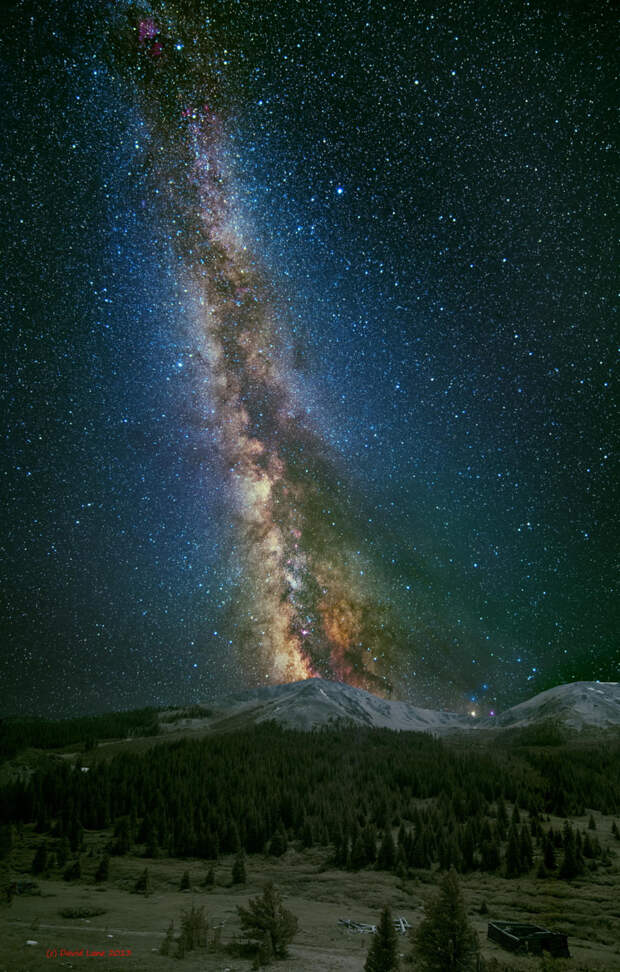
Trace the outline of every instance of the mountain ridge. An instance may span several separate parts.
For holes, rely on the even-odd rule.
[[[196,708],[171,710],[161,714],[161,728],[165,731],[231,731],[272,720],[286,727],[305,731],[340,722],[368,727],[441,734],[457,732],[521,728],[551,721],[572,729],[581,729],[591,726],[602,728],[620,725],[620,682],[576,682],[563,684],[544,691],[494,717],[477,718],[453,712],[423,708],[404,701],[382,699],[363,689],[320,678],[313,678],[297,682],[265,686],[234,693],[204,706],[204,715],[196,714]]]

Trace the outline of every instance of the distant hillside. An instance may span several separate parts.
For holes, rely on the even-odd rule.
[[[405,702],[381,699],[366,691],[341,683],[316,678],[288,684],[263,687],[229,696],[204,708],[194,707],[190,710],[172,710],[161,714],[160,723],[163,731],[231,731],[268,721],[274,721],[288,728],[307,730],[336,722],[376,728],[388,728],[401,731],[423,731],[438,734],[489,729],[520,728],[552,722],[571,728],[620,726],[620,683],[577,682],[555,687],[492,718],[476,719],[457,713],[421,708]]]
[[[314,678],[293,683],[263,687],[232,695],[209,705],[204,716],[197,715],[195,708],[190,716],[186,710],[180,710],[178,720],[174,718],[174,710],[162,713],[160,719],[163,730],[176,731],[180,729],[231,731],[268,721],[274,721],[288,728],[306,730],[338,722],[373,728],[386,728],[404,731],[426,731],[437,733],[470,728],[472,720],[465,715],[421,708],[405,702],[385,700],[359,688],[318,678]]]
[[[483,739],[486,730],[533,730],[553,726],[554,731],[620,727],[620,683],[576,682],[549,689],[495,717],[476,719],[458,713],[422,708],[406,702],[382,699],[366,691],[341,683],[315,678],[293,683],[260,687],[227,696],[214,702],[160,710],[148,709],[63,720],[55,720],[21,717],[0,719],[0,761],[10,759],[23,749],[90,749],[102,744],[113,748],[150,737],[167,738],[237,732],[268,722],[274,722],[286,728],[305,731],[326,726],[343,725],[408,732],[424,732],[442,736],[474,731]]]
[[[589,727],[607,728],[620,725],[620,682],[575,682],[557,686],[509,709],[494,719],[493,726],[504,728],[520,728],[543,722],[555,722],[574,729]],[[491,720],[485,720],[484,725],[489,725]]]

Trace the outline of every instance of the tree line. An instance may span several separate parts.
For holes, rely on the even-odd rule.
[[[29,748],[56,749],[72,745],[80,745],[86,749],[94,748],[98,740],[125,738],[129,736],[150,736],[159,734],[158,709],[150,707],[144,709],[75,718],[67,720],[57,720],[34,717],[7,717],[0,720],[0,761],[14,758],[19,752]]]
[[[529,752],[461,751],[429,735],[354,728],[331,728],[305,734],[270,724],[236,734],[156,744],[146,751],[124,753],[105,760],[103,750],[93,753],[89,768],[54,758],[26,779],[6,783],[0,790],[0,855],[10,840],[10,829],[14,824],[34,823],[61,867],[82,848],[84,830],[112,830],[107,853],[214,860],[225,853],[267,853],[281,857],[292,840],[303,847],[323,846],[329,865],[354,870],[372,866],[404,875],[413,870],[437,866],[463,873],[477,869],[517,877],[533,868],[535,855],[547,875],[574,876],[588,866],[609,863],[594,830],[576,831],[568,824],[554,832],[545,819],[546,814],[584,813],[585,806],[615,814],[620,808],[619,751],[593,751],[567,755],[566,751]]]

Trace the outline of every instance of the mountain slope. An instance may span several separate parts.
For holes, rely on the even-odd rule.
[[[558,722],[568,727],[579,729],[588,726],[603,728],[620,725],[620,683],[612,682],[575,682],[557,686],[541,693],[509,709],[494,719],[492,724],[495,728],[522,727],[546,721]],[[483,725],[490,726],[492,721],[487,719]]]
[[[424,731],[439,732],[467,728],[471,720],[464,715],[420,708],[405,702],[384,700],[366,691],[344,684],[317,678],[294,683],[263,687],[230,696],[208,706],[209,714],[206,718],[189,718],[163,724],[161,728],[197,730],[207,728],[215,730],[230,730],[269,720],[273,720],[289,728],[307,730],[339,720],[345,720],[356,725],[410,731]],[[170,715],[165,713],[164,718],[169,719]]]
[[[474,719],[462,714],[421,708],[405,702],[382,699],[366,691],[344,684],[317,678],[294,683],[261,687],[235,694],[204,707],[204,715],[175,709],[161,715],[161,729],[169,732],[232,731],[270,720],[289,728],[307,730],[341,720],[355,725],[404,731],[422,731],[441,734],[450,732],[524,727],[550,721],[557,722],[571,728],[620,726],[620,683],[577,682],[558,686],[541,693],[493,718]]]

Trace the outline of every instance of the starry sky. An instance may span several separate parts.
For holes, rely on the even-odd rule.
[[[317,0],[120,3],[10,1],[1,33],[2,337],[3,492],[0,714],[68,715],[208,700],[236,689],[320,675],[425,706],[495,713],[555,684],[576,679],[619,680],[614,483],[617,430],[615,296],[617,182],[615,18],[611,2],[394,2]]]

